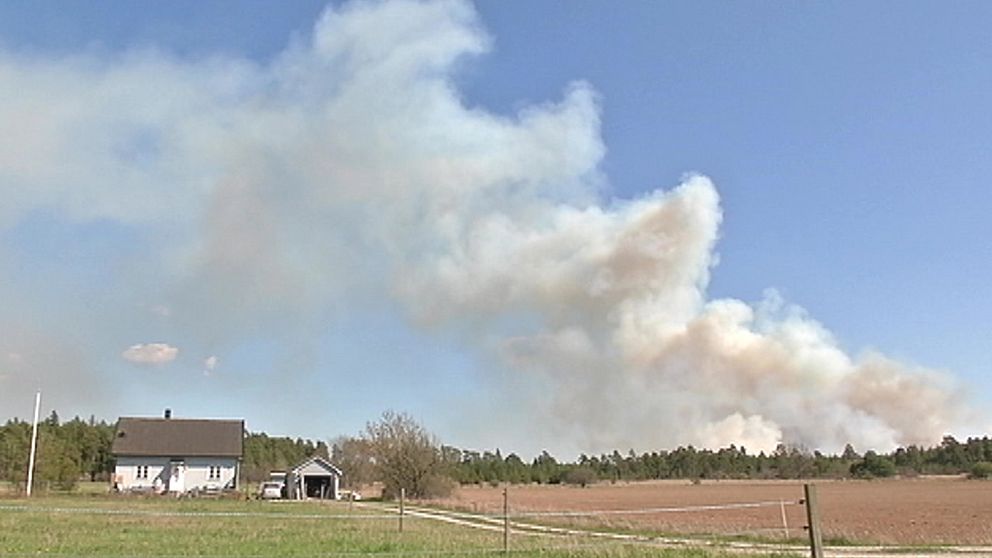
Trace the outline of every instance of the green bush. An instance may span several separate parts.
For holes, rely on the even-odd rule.
[[[850,472],[855,478],[881,478],[894,476],[896,473],[896,467],[894,463],[890,458],[879,455],[872,451],[868,451],[862,460],[851,465]]]
[[[992,462],[980,462],[973,465],[969,474],[969,478],[976,479],[992,479]]]
[[[577,485],[584,487],[595,482],[598,478],[596,473],[592,468],[581,466],[572,469],[566,473],[563,479],[565,484],[573,485]]]

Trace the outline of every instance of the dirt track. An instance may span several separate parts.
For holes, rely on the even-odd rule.
[[[903,480],[818,482],[824,533],[828,541],[893,544],[947,544],[992,545],[992,482],[970,481],[957,478],[928,478]],[[699,484],[663,481],[612,485],[604,484],[583,488],[552,486],[531,486],[509,487],[512,512],[628,510],[757,502],[796,502],[802,498],[802,484],[798,482],[746,482],[724,481]],[[541,518],[545,521],[590,527],[621,528],[671,533],[758,534],[768,537],[783,537],[781,507],[772,505],[759,508],[560,518]],[[463,487],[443,504],[460,510],[499,514],[502,508],[502,488],[482,487]],[[792,505],[786,508],[791,537],[799,539],[804,536],[801,527],[806,523],[802,506]]]

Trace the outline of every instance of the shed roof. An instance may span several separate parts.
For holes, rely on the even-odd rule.
[[[314,474],[314,469],[322,470],[327,473],[335,475],[339,477],[342,476],[342,471],[321,456],[314,456],[301,463],[291,469],[291,473],[295,475],[305,474],[310,475]]]
[[[119,456],[207,457],[241,457],[243,453],[244,420],[173,419],[153,418],[122,417],[117,422],[117,430],[112,447],[112,454]]]

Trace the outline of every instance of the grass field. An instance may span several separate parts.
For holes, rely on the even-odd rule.
[[[407,514],[402,534],[392,506],[369,502],[353,505],[337,502],[268,502],[239,500],[175,499],[167,497],[121,497],[107,494],[106,484],[83,484],[75,494],[40,493],[30,500],[0,491],[0,558],[27,556],[133,557],[142,558],[185,556],[217,557],[280,556],[479,556],[502,553],[501,519],[488,518],[490,531]],[[512,555],[556,558],[615,557],[707,558],[720,555],[728,547],[719,545],[732,540],[752,542],[781,540],[781,510],[778,505],[749,509],[694,510],[689,512],[567,517],[528,516],[527,512],[627,510],[781,500],[794,503],[786,508],[793,543],[803,544],[803,509],[795,501],[801,497],[801,484],[794,482],[656,482],[594,486],[587,488],[552,486],[510,486],[511,517],[520,524],[564,525],[605,532],[694,538],[687,548],[660,548],[656,542],[627,542],[584,536],[513,533],[509,544]],[[890,549],[895,553],[933,549],[944,553],[943,544],[988,545],[992,538],[992,483],[950,479],[917,479],[867,482],[819,482],[825,534],[833,544],[885,542],[903,547]],[[498,517],[502,507],[501,487],[464,487],[441,506]]]
[[[0,557],[40,556],[123,557],[145,558],[183,556],[219,557],[276,556],[476,556],[502,553],[502,534],[407,516],[401,534],[397,517],[376,504],[351,508],[345,503],[292,503],[228,500],[177,500],[169,498],[139,498],[90,495],[0,499]],[[515,535],[510,543],[513,556],[638,558],[656,555],[673,558],[703,558],[720,555],[716,551],[697,549],[661,549],[646,545],[549,536]]]

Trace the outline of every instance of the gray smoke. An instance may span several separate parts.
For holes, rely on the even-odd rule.
[[[960,421],[956,390],[944,374],[902,364],[879,354],[847,355],[823,326],[770,291],[760,304],[706,298],[722,216],[718,191],[704,175],[686,176],[678,186],[632,199],[610,199],[599,166],[604,155],[597,95],[588,83],[568,84],[560,101],[528,107],[509,117],[466,106],[451,79],[455,68],[490,45],[467,1],[354,3],[325,11],[308,42],[293,45],[267,65],[227,57],[185,62],[151,50],[112,56],[85,55],[49,60],[0,52],[0,124],[20,134],[0,134],[0,227],[12,227],[31,211],[46,207],[75,222],[106,220],[155,231],[160,239],[143,272],[130,271],[130,288],[166,299],[154,313],[170,317],[207,346],[248,335],[301,331],[334,312],[360,312],[363,301],[388,299],[401,305],[413,327],[455,332],[500,371],[495,398],[523,404],[517,390],[543,396],[547,410],[522,405],[516,412],[556,424],[547,437],[565,436],[575,447],[592,449],[736,444],[767,451],[782,442],[835,450],[850,441],[860,448],[934,442]],[[18,362],[31,357],[14,338],[0,353],[0,403],[5,407],[31,389]],[[15,331],[36,325],[22,315],[8,314],[3,321]],[[78,373],[79,366],[54,362],[49,378]]]

